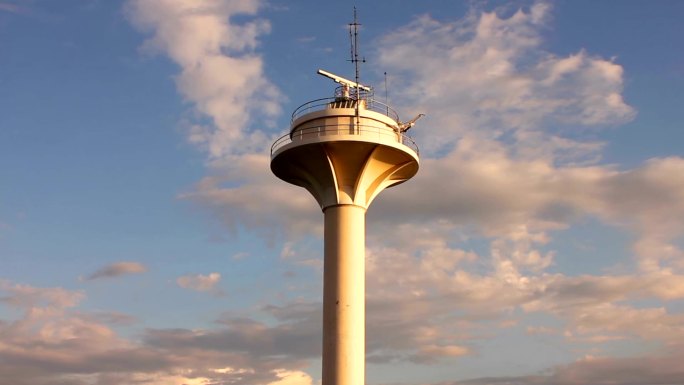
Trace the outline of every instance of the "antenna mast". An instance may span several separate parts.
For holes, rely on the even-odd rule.
[[[387,77],[387,72],[384,72],[384,82],[385,94],[385,98],[386,112],[388,116],[389,114],[389,105],[388,96]]]
[[[360,89],[359,85],[360,73],[359,62],[365,62],[365,57],[359,60],[358,53],[358,28],[361,24],[358,23],[356,6],[353,9],[353,23],[349,23],[349,28],[351,48],[351,57],[350,61],[354,64],[355,68],[356,97],[356,121],[357,129],[360,129],[359,125],[360,121],[359,112],[359,104],[361,103],[360,96]]]
[[[353,14],[354,18],[353,23],[350,23],[349,26],[351,49],[351,57],[350,61],[354,64],[355,68],[355,81],[358,85],[360,77],[360,73],[359,62],[365,62],[365,58],[359,59],[358,54],[358,28],[361,24],[357,21],[357,11],[355,6],[353,9]],[[357,99],[358,97],[358,86],[357,88]]]

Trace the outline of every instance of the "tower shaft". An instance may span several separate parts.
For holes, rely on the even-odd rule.
[[[323,332],[322,381],[324,385],[361,385],[365,383],[365,216],[366,208],[358,206],[346,204],[327,207],[324,211],[324,235],[325,239],[324,254]]]

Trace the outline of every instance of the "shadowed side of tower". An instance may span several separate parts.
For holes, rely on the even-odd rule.
[[[370,204],[383,189],[402,183],[415,175],[419,168],[418,149],[412,139],[402,134],[406,127],[390,107],[369,98],[370,93],[362,93],[360,84],[342,79],[336,98],[314,100],[294,111],[290,133],[273,143],[271,169],[280,179],[307,189],[316,199],[324,214],[324,265],[322,385],[361,385],[365,383],[365,213]],[[356,86],[354,96],[349,96],[349,83]]]

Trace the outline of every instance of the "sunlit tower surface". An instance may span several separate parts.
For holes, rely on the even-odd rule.
[[[373,99],[373,89],[359,83],[356,47],[357,25],[356,20],[350,26],[350,35],[352,30],[352,60],[356,66],[356,80],[352,81],[321,70],[317,72],[340,84],[335,90],[334,97],[314,100],[297,108],[292,115],[290,132],[277,140],[271,148],[271,170],[280,179],[307,189],[314,197],[324,213],[324,269],[322,385],[365,385],[365,213],[371,203],[382,190],[402,183],[415,175],[419,167],[418,147],[405,133],[421,115],[404,124],[389,106]]]

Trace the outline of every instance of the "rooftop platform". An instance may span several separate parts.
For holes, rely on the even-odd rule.
[[[270,148],[272,159],[286,147],[314,142],[322,142],[342,140],[355,141],[369,141],[393,145],[407,146],[418,158],[419,152],[418,146],[412,138],[399,130],[400,121],[397,113],[386,104],[370,99],[364,99],[358,100],[350,98],[335,97],[318,99],[306,103],[297,108],[292,115],[290,132],[277,139]],[[357,116],[356,103],[360,103]]]

